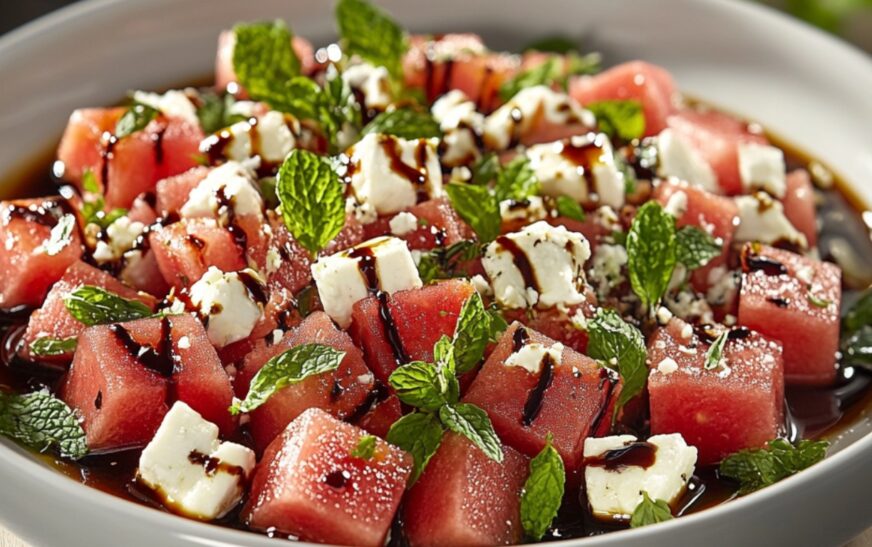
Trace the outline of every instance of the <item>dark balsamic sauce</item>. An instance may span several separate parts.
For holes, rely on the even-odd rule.
[[[529,391],[527,399],[525,403],[521,423],[526,427],[530,427],[540,413],[545,394],[553,381],[554,367],[554,363],[550,355],[546,354],[542,360],[540,374],[536,386]]]
[[[600,467],[610,471],[615,471],[627,467],[640,467],[646,469],[650,467],[655,463],[656,459],[657,446],[644,441],[639,441],[631,443],[624,447],[607,451],[599,456],[585,459],[585,466]]]
[[[539,284],[534,270],[526,254],[511,238],[505,236],[501,236],[496,239],[496,243],[512,255],[514,263],[522,275],[526,287],[539,290]]]

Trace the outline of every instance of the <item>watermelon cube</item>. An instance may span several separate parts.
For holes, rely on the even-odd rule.
[[[410,455],[380,439],[376,440],[373,455],[368,459],[352,455],[366,433],[357,427],[339,421],[320,409],[309,409],[296,419],[271,443],[256,469],[248,502],[243,511],[244,521],[255,530],[272,530],[297,537],[301,540],[332,544],[380,547],[384,544],[411,472],[413,460]]]
[[[21,306],[38,307],[43,301],[50,286],[61,278],[68,267],[82,255],[82,240],[78,228],[73,228],[69,243],[54,254],[49,254],[43,245],[51,238],[51,231],[68,211],[66,203],[60,196],[0,202],[0,241],[4,242],[0,254],[0,308],[9,309]]]
[[[178,214],[182,207],[188,200],[190,192],[207,176],[211,169],[203,166],[198,166],[182,173],[158,181],[155,191],[156,199],[156,211],[162,218],[172,214]]]
[[[783,344],[785,380],[790,384],[828,385],[835,382],[840,329],[841,269],[836,265],[771,247],[749,244],[743,250],[743,277],[739,303],[738,323],[779,341]]]
[[[528,456],[536,456],[545,445],[547,436],[553,434],[553,445],[562,457],[568,474],[576,473],[582,466],[584,441],[586,437],[605,433],[610,426],[613,406],[620,388],[619,381],[590,358],[574,351],[535,331],[515,322],[507,329],[479,372],[463,399],[480,407],[488,413],[497,433],[504,443]],[[533,363],[523,357],[528,350],[535,358]],[[537,346],[541,353],[535,353]]]
[[[391,426],[403,416],[403,409],[398,397],[390,393],[384,385],[377,383],[365,402],[358,408],[362,411],[357,414],[362,414],[359,418],[353,417],[349,418],[354,424],[372,434],[385,439]]]
[[[671,75],[663,68],[640,61],[632,61],[614,67],[594,76],[581,76],[573,78],[570,82],[569,91],[570,95],[583,105],[592,102],[607,100],[638,100],[642,105],[645,118],[645,136],[656,135],[666,127],[667,117],[675,111],[674,100],[677,90]]]
[[[782,202],[785,215],[792,225],[806,237],[809,248],[814,248],[817,243],[817,234],[818,230],[815,205],[815,192],[808,172],[804,169],[798,169],[788,174],[786,178],[786,192]]]
[[[461,220],[446,198],[439,198],[420,203],[412,207],[407,211],[391,217],[383,217],[372,223],[364,226],[364,236],[366,240],[385,235],[395,235],[406,241],[410,250],[429,250],[438,247],[446,247],[467,239],[472,239],[471,229]],[[396,232],[392,230],[391,225],[396,216],[412,214],[417,221],[417,226],[409,231]]]
[[[648,386],[652,435],[680,432],[688,444],[698,448],[700,465],[715,464],[726,456],[742,449],[759,447],[778,436],[783,424],[784,382],[781,344],[741,326],[730,331],[719,365],[711,369],[705,369],[706,354],[714,338],[705,331],[695,332],[688,324],[674,318],[664,327],[658,329],[648,342],[648,364],[651,369]]]
[[[86,171],[90,171],[97,176],[103,161],[103,134],[114,131],[115,125],[126,109],[121,106],[111,108],[91,108],[77,109],[71,114],[60,143],[57,155],[59,161],[64,165],[63,176],[65,180],[80,185],[83,176]]]
[[[257,449],[261,451],[297,417],[309,408],[320,408],[341,419],[350,417],[367,399],[370,391],[374,389],[374,378],[364,363],[363,356],[346,333],[338,329],[325,312],[315,312],[306,318],[295,330],[288,332],[279,343],[269,346],[261,346],[247,356],[236,380],[238,392],[246,394],[252,378],[270,359],[298,345],[313,343],[324,344],[347,353],[336,371],[311,377],[299,383],[283,388],[250,414],[250,427]]]
[[[445,435],[439,448],[429,462],[424,472],[407,495],[404,506],[404,521],[406,537],[411,547],[458,545],[507,545],[520,543],[523,534],[520,518],[520,496],[528,475],[529,459],[513,449],[503,446],[503,463],[493,461],[464,437],[449,432]]]
[[[433,358],[433,346],[443,335],[453,337],[462,304],[472,295],[474,288],[467,280],[453,279],[414,289],[407,290],[384,296],[384,311],[379,297],[371,296],[354,304],[349,332],[357,345],[362,349],[368,365],[378,380],[386,384],[391,373],[400,365],[416,360],[431,362]]]
[[[588,288],[585,293],[587,300],[579,304],[560,309],[556,307],[541,309],[529,309],[503,310],[503,316],[508,322],[517,321],[537,332],[562,343],[580,353],[586,353],[588,342],[588,334],[584,326],[584,321],[590,319],[596,314],[597,306],[597,300],[593,290]]]
[[[150,295],[138,292],[126,286],[107,273],[81,261],[76,261],[66,271],[61,279],[53,285],[42,306],[31,315],[24,337],[25,346],[23,356],[34,360],[65,363],[72,359],[72,352],[49,356],[35,356],[29,351],[30,345],[38,339],[45,337],[57,339],[76,337],[85,329],[85,325],[74,318],[67,309],[64,300],[72,292],[83,285],[89,285],[103,288],[124,298],[138,300],[154,311],[157,301]]]
[[[149,233],[150,248],[154,252],[158,267],[166,282],[178,290],[189,287],[199,279],[211,265],[223,271],[237,271],[246,267],[245,254],[229,231],[219,226],[211,219],[184,219]]]

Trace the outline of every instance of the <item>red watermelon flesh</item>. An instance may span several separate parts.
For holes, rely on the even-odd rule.
[[[156,211],[162,217],[172,214],[178,214],[183,205],[187,202],[190,192],[207,176],[211,169],[203,166],[198,166],[176,175],[158,181],[155,192],[156,196]]]
[[[404,415],[401,403],[396,395],[389,394],[387,388],[377,385],[370,396],[373,400],[366,413],[353,423],[359,427],[374,435],[385,438],[391,426]]]
[[[76,337],[85,329],[85,325],[74,318],[67,309],[63,299],[82,285],[89,285],[103,288],[124,298],[138,300],[154,310],[157,302],[153,296],[129,288],[107,273],[81,261],[76,261],[66,271],[61,279],[52,286],[42,306],[31,315],[24,337],[25,347],[23,357],[37,360],[55,362],[68,362],[72,357],[72,352],[54,356],[31,356],[29,350],[30,344],[42,337],[61,339]]]
[[[232,30],[225,30],[220,33],[218,43],[215,67],[215,87],[220,92],[227,90],[229,84],[238,82],[233,67],[233,53],[235,46],[235,36]],[[314,57],[314,50],[310,41],[295,35],[292,39],[292,46],[295,53],[300,60],[302,74],[309,74],[318,66]],[[241,89],[235,96],[241,98],[247,97],[247,93]]]
[[[50,238],[51,230],[68,210],[60,196],[42,198],[0,202],[0,241],[4,242],[0,254],[0,308],[8,309],[23,305],[35,307],[41,305],[51,285],[61,278],[68,267],[82,255],[82,242],[78,229],[72,231],[70,242],[53,255],[49,255],[42,246]]]
[[[102,139],[105,132],[113,132],[118,119],[122,116],[126,109],[122,107],[112,108],[88,108],[75,110],[71,115],[61,140],[58,151],[58,160],[64,164],[64,179],[79,185],[85,172],[89,170],[98,177],[103,161],[103,155],[104,148]]]
[[[614,67],[594,76],[579,76],[571,79],[569,90],[570,95],[584,106],[592,102],[608,100],[638,100],[643,108],[645,119],[645,136],[653,136],[666,128],[668,116],[675,111],[674,102],[677,91],[673,78],[665,69],[642,61],[632,61]]]
[[[160,272],[155,255],[147,245],[148,242],[146,238],[141,249],[142,253],[140,258],[126,260],[124,267],[118,276],[122,281],[132,287],[159,297],[165,296],[169,290],[169,286],[164,279]],[[136,198],[128,212],[128,216],[132,222],[140,222],[148,227],[155,223],[158,218],[154,208],[155,197],[153,193],[147,192]],[[148,237],[144,234],[143,239]]]
[[[406,538],[411,547],[461,545],[507,545],[520,543],[523,533],[520,518],[520,496],[529,472],[527,458],[511,448],[503,446],[504,459],[501,464],[491,459],[464,437],[450,432],[443,437],[442,443],[425,470],[406,497],[404,508],[404,521]]]
[[[462,305],[475,290],[467,280],[453,279],[415,289],[400,291],[385,297],[399,348],[391,344],[386,322],[382,317],[380,301],[374,295],[354,304],[349,332],[356,343],[362,349],[368,365],[378,380],[386,384],[390,375],[398,365],[399,356],[396,352],[404,353],[410,362],[415,360],[431,362],[433,358],[433,345],[443,336],[453,336]]]
[[[483,366],[463,399],[480,407],[488,413],[501,440],[509,446],[531,457],[539,453],[545,445],[547,434],[553,434],[553,444],[563,459],[568,475],[581,469],[584,438],[605,433],[610,425],[611,413],[620,385],[617,379],[613,379],[593,360],[568,348],[563,349],[561,362],[553,367],[553,375],[545,390],[541,391],[541,382],[548,369],[543,365],[537,374],[518,366],[505,366],[505,362],[517,347],[537,342],[549,347],[557,342],[516,322],[503,335]],[[527,413],[524,408],[535,399],[538,391],[541,402],[537,413]]]
[[[459,217],[446,198],[439,198],[421,203],[410,208],[407,212],[415,216],[418,220],[418,228],[408,233],[397,236],[406,241],[411,250],[429,250],[442,246],[449,246],[472,237],[471,229]],[[393,234],[390,227],[392,216],[379,218],[376,222],[364,226],[364,239],[368,240],[380,236]]]
[[[597,306],[597,300],[593,290],[587,288],[586,293],[587,301],[577,305],[568,307],[564,312],[556,308],[540,309],[503,310],[503,315],[508,322],[517,321],[537,332],[562,343],[580,353],[586,353],[588,341],[587,331],[574,324],[573,317],[580,313],[585,319],[590,319],[596,314]]]
[[[744,193],[738,167],[738,144],[745,142],[768,144],[765,136],[751,132],[749,125],[745,122],[722,112],[707,110],[684,109],[669,117],[667,124],[693,146],[709,164],[717,175],[719,186],[728,196]]]
[[[687,443],[698,448],[700,465],[715,464],[728,455],[745,448],[756,448],[779,436],[783,423],[784,384],[781,345],[753,331],[739,328],[725,346],[721,363],[730,368],[719,367],[711,370],[704,369],[709,342],[705,341],[682,321],[674,318],[668,325],[657,330],[648,343],[648,364],[651,369],[648,383],[652,434],[680,433]],[[661,372],[657,367],[667,358],[678,364],[678,369],[670,373]]]
[[[298,328],[286,334],[279,344],[260,347],[247,357],[237,378],[237,391],[247,393],[247,386],[256,373],[272,358],[295,346],[313,343],[324,344],[345,352],[345,357],[335,372],[315,376],[281,390],[275,394],[263,405],[251,413],[250,427],[257,448],[261,452],[292,421],[309,408],[320,408],[341,419],[351,416],[366,399],[369,393],[374,387],[374,378],[365,364],[362,355],[346,333],[338,329],[324,312],[315,312],[304,320]]]
[[[254,529],[275,531],[318,543],[380,547],[384,544],[412,468],[412,457],[403,451],[377,438],[373,457],[368,460],[351,455],[366,432],[357,427],[341,422],[320,409],[309,409],[295,420],[268,447],[255,472],[248,502],[243,511],[244,520]]]
[[[834,382],[836,374],[836,354],[838,350],[840,329],[841,271],[838,266],[786,251],[765,246],[749,245],[743,249],[743,278],[739,304],[738,322],[782,343],[783,347],[785,380],[792,384],[830,385]]]
[[[804,169],[798,169],[788,174],[786,178],[786,193],[783,199],[784,212],[787,218],[794,227],[805,235],[810,249],[817,245],[817,224],[814,189],[808,172]]]
[[[228,230],[220,227],[212,219],[184,219],[178,222],[151,232],[149,236],[150,247],[154,253],[161,273],[168,284],[178,290],[189,287],[198,280],[210,266],[215,266],[223,271],[237,271],[246,267],[244,253]]]

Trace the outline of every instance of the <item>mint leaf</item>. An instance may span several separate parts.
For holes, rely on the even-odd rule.
[[[502,462],[503,454],[500,441],[486,412],[473,404],[465,403],[442,406],[439,410],[439,417],[443,424],[450,430],[467,438],[490,458],[498,462]]]
[[[471,172],[472,176],[471,180],[472,184],[479,185],[486,185],[495,180],[501,168],[501,165],[498,156],[493,152],[489,152],[484,154],[475,162],[471,168]]]
[[[636,100],[605,100],[588,103],[584,106],[595,115],[599,129],[611,138],[627,142],[640,138],[644,135],[646,127],[644,113],[641,103]]]
[[[491,307],[487,311],[490,318],[490,324],[489,341],[494,343],[498,342],[501,337],[508,328],[508,324],[496,304],[491,304]]]
[[[630,520],[630,526],[634,528],[671,520],[674,518],[667,502],[663,500],[652,500],[646,491],[642,491],[643,499],[635,509]]]
[[[584,211],[578,202],[568,196],[562,195],[556,198],[556,208],[559,216],[582,222],[585,220],[585,215]]]
[[[449,387],[443,376],[434,364],[417,361],[406,365],[401,366],[392,372],[388,380],[402,402],[416,408],[429,411],[435,411],[449,402],[447,396],[449,392]]]
[[[501,218],[498,200],[488,187],[470,184],[456,183],[449,183],[445,188],[453,207],[460,217],[473,229],[481,243],[488,243],[493,240],[499,235],[501,226]]]
[[[829,442],[823,441],[801,440],[796,447],[783,438],[770,441],[765,448],[741,451],[729,456],[720,463],[719,475],[737,481],[740,485],[739,494],[744,495],[770,485],[809,467],[825,458]]]
[[[49,239],[43,243],[42,248],[47,255],[54,256],[58,254],[71,243],[73,231],[76,227],[76,219],[74,215],[70,214],[65,214],[60,218],[55,226],[51,228]]]
[[[439,125],[430,113],[405,108],[380,113],[368,124],[362,130],[361,137],[371,133],[392,135],[404,139],[435,138],[442,138],[442,133]]]
[[[626,246],[628,254],[628,272],[633,291],[639,298],[643,306],[651,312],[656,308],[667,288],[677,261],[675,219],[663,210],[657,202],[649,201],[638,210],[627,236]]]
[[[600,309],[595,316],[588,324],[588,355],[602,362],[610,368],[616,368],[623,381],[621,391],[615,406],[615,415],[629,401],[641,393],[647,381],[648,371],[646,364],[647,352],[643,335],[637,328],[625,322],[614,309]]]
[[[127,214],[127,210],[122,208],[115,208],[108,212],[104,211],[105,207],[105,201],[99,184],[97,183],[96,178],[90,169],[86,169],[83,174],[82,181],[83,189],[87,192],[96,196],[92,199],[84,199],[88,196],[83,196],[83,200],[81,209],[84,225],[93,224],[97,225],[101,230],[106,228],[119,218]]]
[[[428,284],[435,280],[459,277],[467,277],[467,272],[461,269],[464,264],[480,256],[481,248],[475,241],[463,240],[448,247],[437,247],[430,251],[423,252],[418,263],[419,274],[424,284]]]
[[[47,337],[40,337],[30,343],[29,348],[30,353],[37,356],[52,356],[63,355],[75,351],[77,344],[77,336],[62,339]]]
[[[127,299],[99,287],[84,285],[73,291],[64,297],[64,303],[66,308],[75,319],[87,326],[129,321],[151,316],[153,314],[150,308],[138,300]]]
[[[300,62],[292,48],[292,33],[282,21],[237,24],[234,28],[236,41],[233,53],[233,68],[239,82],[255,100],[265,100],[281,91],[291,78],[300,74]]]
[[[441,443],[444,431],[439,419],[433,414],[421,412],[416,412],[405,415],[392,425],[386,437],[388,442],[404,450],[413,456],[415,465],[409,481],[409,485],[414,484],[427,465],[430,459],[437,450]]]
[[[82,180],[83,189],[87,192],[97,194],[99,194],[101,191],[100,187],[93,172],[90,168],[86,168],[83,173]]]
[[[462,374],[473,370],[481,361],[490,338],[491,326],[491,316],[486,310],[480,296],[476,291],[464,302],[459,315],[454,334],[453,341],[457,373]]]
[[[526,536],[536,541],[540,541],[556,516],[562,502],[566,477],[563,461],[552,445],[552,434],[548,434],[545,447],[530,462],[529,466],[530,472],[521,495],[520,505],[521,521]]]
[[[142,130],[153,120],[158,116],[159,112],[155,109],[139,103],[136,103],[129,107],[117,122],[113,134],[117,139],[121,139]]]
[[[562,70],[560,64],[560,59],[555,57],[547,60],[541,64],[530,69],[521,72],[508,80],[502,84],[499,90],[500,97],[504,102],[509,100],[522,90],[526,88],[542,85],[550,85],[561,76]]]
[[[263,404],[275,393],[285,387],[301,382],[309,377],[334,371],[338,368],[346,353],[332,347],[320,344],[303,344],[292,348],[269,360],[257,373],[252,380],[248,393],[243,401],[236,400],[230,408],[231,414],[238,414],[244,412],[250,412]]]
[[[539,182],[531,166],[528,158],[524,155],[519,155],[499,170],[494,190],[498,201],[509,199],[516,201],[522,201],[535,194],[539,191]]]
[[[381,10],[364,0],[340,0],[336,7],[336,19],[344,51],[350,55],[357,55],[375,65],[386,67],[393,78],[399,82],[402,78],[402,58],[408,48],[406,35],[399,25]]]
[[[339,234],[345,223],[345,215],[344,188],[330,161],[326,158],[304,150],[293,150],[285,160],[277,175],[277,193],[281,206],[281,212],[285,225],[297,241],[314,256]]]
[[[858,330],[865,326],[872,325],[872,289],[866,289],[853,305],[848,309],[843,318],[842,323],[842,330],[846,333],[850,333]]]
[[[677,231],[676,236],[676,258],[677,262],[683,264],[688,270],[692,270],[704,266],[712,260],[720,255],[723,247],[708,233],[694,226],[686,226]]]
[[[222,96],[212,92],[200,92],[200,103],[197,107],[196,111],[199,122],[204,134],[208,135],[216,132],[237,122],[246,119],[242,116],[232,114],[230,109],[236,101],[231,94],[226,94]]]
[[[833,303],[829,300],[818,297],[809,290],[807,294],[807,298],[809,303],[816,307],[824,309],[830,306]]]
[[[718,368],[722,359],[725,346],[729,338],[729,330],[724,330],[715,340],[706,352],[704,364],[704,368],[707,370],[712,370]]]
[[[567,37],[558,35],[556,36],[549,36],[533,41],[522,48],[521,52],[535,51],[549,53],[553,53],[564,54],[577,49],[576,43]]]
[[[601,63],[602,59],[601,53],[593,52],[582,55],[574,51],[572,51],[566,54],[564,70],[567,76],[578,75],[589,75],[599,73],[602,69]],[[568,84],[564,81],[564,88]]]
[[[85,434],[74,413],[66,404],[46,391],[41,391],[23,395],[0,393],[0,433],[36,450],[43,451],[53,446],[58,448],[62,456],[72,459],[79,459],[85,456],[88,452]]]
[[[359,440],[357,446],[350,453],[352,457],[360,458],[366,460],[372,459],[376,446],[376,437],[372,435],[363,435]]]

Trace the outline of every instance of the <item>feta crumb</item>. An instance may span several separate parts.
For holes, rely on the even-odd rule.
[[[190,289],[190,302],[197,310],[207,326],[207,333],[212,344],[219,348],[248,337],[262,315],[265,302],[257,302],[241,276],[261,285],[264,285],[258,273],[251,269],[246,269],[239,272],[225,273],[212,265]]]
[[[92,256],[98,264],[103,264],[116,261],[122,257],[125,253],[133,248],[137,240],[145,229],[145,225],[137,221],[131,221],[129,217],[121,216],[106,228],[104,238],[98,239]]]
[[[363,107],[371,109],[386,110],[392,102],[389,73],[385,67],[362,62],[347,67],[341,74],[342,79],[351,89],[360,91],[364,99]]]
[[[178,341],[177,346],[181,349],[190,349],[191,347],[191,342],[189,337],[187,336],[182,336]]]
[[[281,256],[278,250],[274,247],[270,247],[267,252],[266,257],[266,272],[270,275],[278,271],[281,266]]]
[[[808,247],[806,236],[794,227],[785,215],[782,203],[763,192],[758,192],[752,195],[740,196],[733,198],[739,210],[739,224],[734,236],[735,240],[741,242],[755,241],[766,244],[781,242],[793,243],[803,249]]]
[[[500,211],[501,217],[504,222],[522,221],[529,223],[545,219],[548,214],[543,199],[538,196],[531,196],[523,200],[519,201],[509,199],[500,202]]]
[[[519,351],[511,353],[503,364],[510,367],[515,366],[523,368],[529,372],[534,374],[538,374],[547,358],[555,366],[560,365],[562,361],[562,353],[565,347],[559,342],[549,347],[537,342],[526,343]]]
[[[470,280],[473,286],[478,293],[482,296],[490,296],[493,294],[493,290],[485,277],[479,274],[475,274]]]
[[[672,129],[667,128],[660,133],[657,138],[658,160],[658,175],[664,178],[674,178],[703,188],[708,191],[714,192],[718,191],[717,177],[712,167],[689,142]]]
[[[352,214],[358,222],[365,225],[370,224],[378,220],[378,213],[374,206],[370,203],[365,202],[363,203],[358,202],[354,197],[347,197],[345,208],[347,214]]]
[[[682,217],[687,212],[688,204],[688,199],[687,194],[683,191],[678,191],[670,196],[664,208],[664,211],[677,219]]]
[[[778,198],[783,198],[786,192],[786,166],[783,151],[775,147],[749,142],[738,144],[738,158],[740,175],[744,191],[749,191],[761,189]]]
[[[479,157],[478,140],[484,126],[484,116],[476,110],[476,106],[461,90],[452,90],[435,101],[431,109],[434,118],[440,125],[443,135],[440,151],[443,165],[453,167],[469,164]]]
[[[161,112],[165,116],[171,118],[179,118],[196,125],[199,126],[199,121],[196,108],[185,91],[177,90],[170,90],[163,94],[153,93],[142,91],[135,91],[133,95],[133,101],[150,107]]]
[[[389,226],[392,234],[396,236],[403,236],[415,231],[418,227],[418,218],[413,214],[405,211],[399,213],[389,221]]]
[[[657,369],[661,374],[668,375],[678,370],[678,365],[676,361],[669,357],[665,357],[657,366]]]
[[[231,215],[253,215],[262,216],[264,204],[260,192],[255,188],[253,173],[242,164],[235,161],[230,161],[211,170],[207,176],[190,192],[188,199],[179,211],[183,218],[213,217],[220,218],[224,224]],[[228,211],[227,207],[232,207],[233,212]]]
[[[672,319],[673,315],[669,309],[661,305],[657,310],[656,315],[657,322],[661,325],[665,325]]]
[[[681,338],[688,341],[692,338],[693,334],[693,327],[689,324],[685,324],[682,328],[681,333],[680,331]]]
[[[284,335],[284,331],[281,329],[274,329],[271,334],[271,341],[272,345],[275,345],[279,343],[282,339]]]
[[[603,244],[598,245],[593,255],[592,267],[588,272],[592,285],[594,286],[599,297],[605,297],[616,287],[622,284],[626,279],[622,272],[628,261],[628,256],[625,247],[621,245]]]

